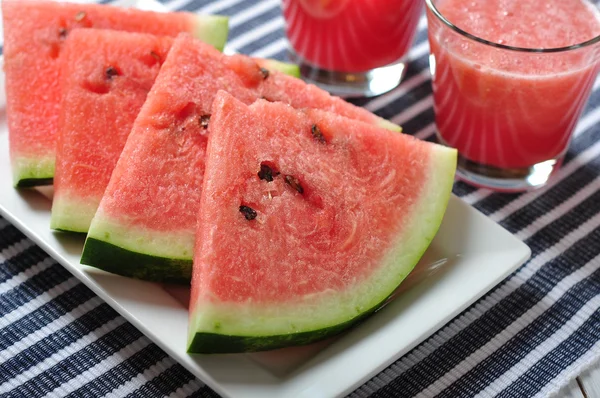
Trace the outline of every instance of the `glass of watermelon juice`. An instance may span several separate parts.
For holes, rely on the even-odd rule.
[[[290,58],[300,66],[301,74],[304,79],[342,97],[370,97],[384,93],[396,87],[404,77],[407,54],[413,40],[423,6],[420,0],[283,0],[282,9],[286,24],[286,32],[290,47]]]
[[[600,64],[600,19],[596,8],[583,0],[566,0],[542,2],[530,0],[426,0],[432,81],[437,136],[442,143],[457,148],[459,153],[458,177],[477,186],[508,192],[523,191],[545,184],[562,163],[577,122],[589,97]]]

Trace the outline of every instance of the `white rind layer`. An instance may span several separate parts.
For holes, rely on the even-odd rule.
[[[99,199],[91,197],[87,198],[79,198],[75,199],[71,193],[65,192],[59,195],[55,194],[52,203],[51,221],[50,225],[51,229],[85,233],[89,230],[90,224],[99,204]]]
[[[131,224],[120,222],[111,218],[99,209],[92,221],[88,234],[88,238],[93,238],[136,253],[171,259],[192,261],[194,244],[195,230],[179,230],[159,231],[149,228],[136,226]]]
[[[225,16],[213,15],[203,15],[196,18],[194,29],[192,33],[197,38],[221,51],[224,49],[229,30],[228,21],[229,18]]]
[[[12,160],[13,182],[16,187],[23,180],[37,180],[52,179],[55,171],[55,160],[54,156],[36,157],[29,157],[17,156]]]

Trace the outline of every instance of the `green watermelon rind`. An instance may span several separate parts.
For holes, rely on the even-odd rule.
[[[302,345],[336,335],[351,326],[359,322],[381,307],[416,265],[434,238],[442,222],[452,190],[457,157],[455,150],[436,145],[431,153],[432,159],[429,178],[411,220],[403,227],[404,233],[398,239],[394,249],[387,254],[378,270],[354,289],[343,292],[332,292],[310,298],[303,305],[275,303],[271,305],[233,304],[203,304],[201,311],[194,311],[190,316],[188,339],[188,353],[223,353],[260,351],[295,345]]]
[[[110,243],[90,237],[87,237],[85,244],[86,250],[82,253],[81,264],[93,266],[108,272],[128,277],[150,281],[174,284],[182,284],[189,285],[191,277],[192,267],[192,259],[177,259],[151,255],[128,250]],[[140,266],[132,267],[131,264],[143,264],[143,267]],[[93,264],[103,264],[100,268]]]
[[[300,68],[297,64],[282,62],[277,60],[271,59],[259,59],[257,60],[261,67],[276,70],[289,76],[300,78]]]
[[[229,28],[228,23],[229,18],[227,16],[213,15],[198,15],[195,24],[193,31],[191,32],[193,36],[214,47],[220,51],[223,51],[227,40]]]
[[[55,169],[55,159],[51,157],[41,158],[16,156],[12,161],[13,179],[14,188],[24,188],[45,185],[51,185],[53,181]]]
[[[91,266],[124,276],[153,281],[169,283],[189,284],[191,279],[194,239],[194,233],[190,231],[172,231],[160,232],[151,229],[122,224],[98,211],[93,218],[83,250],[81,260],[82,264]]]
[[[378,125],[381,127],[391,131],[400,132],[402,132],[402,127],[388,120],[381,118]]]
[[[195,337],[189,344],[187,353],[217,353],[221,354],[247,352],[254,352],[309,344],[316,341],[332,337],[339,334],[362,321],[376,309],[373,310],[366,312],[349,321],[333,326],[311,331],[288,334],[284,334],[274,335],[266,337],[262,336],[235,336],[212,333],[197,333]],[[208,347],[217,348],[216,350],[208,349]]]

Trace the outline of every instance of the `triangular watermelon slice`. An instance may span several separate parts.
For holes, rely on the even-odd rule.
[[[258,101],[248,106],[221,91],[213,103],[205,173],[199,216],[190,305],[189,351],[201,353],[241,352],[271,349],[310,342],[337,333],[376,309],[396,288],[415,266],[439,228],[450,196],[456,164],[455,150],[316,110],[296,110],[282,104]]]
[[[21,0],[3,0],[2,4],[4,39],[4,68],[6,75],[7,113],[11,161],[15,186],[31,186],[51,183],[54,175],[56,139],[58,124],[60,95],[59,78],[59,57],[64,40],[73,29],[90,27],[149,33],[160,35],[175,36],[181,32],[190,32],[218,48],[222,48],[226,40],[228,28],[227,18],[218,16],[200,16],[189,13],[160,13],[102,5],[61,3],[53,1]]]
[[[59,64],[62,74],[60,112],[52,209],[51,228],[67,231],[83,232],[87,231],[138,113],[142,106],[167,55],[173,40],[169,37],[110,30],[92,29],[78,29],[71,32],[64,44]]]
[[[296,107],[318,107],[340,113],[352,118],[379,125],[394,126],[388,122],[363,109],[350,104],[302,81],[269,68],[269,63],[240,55],[226,56],[190,36],[181,34],[175,41],[137,119],[89,229],[81,261],[86,264],[124,275],[153,280],[189,283],[191,271],[197,213],[204,170],[204,160],[212,101],[218,90],[225,89],[244,102],[251,103],[260,98],[285,101]]]

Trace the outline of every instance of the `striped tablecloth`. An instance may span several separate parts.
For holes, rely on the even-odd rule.
[[[579,124],[564,165],[552,183],[543,189],[523,194],[497,194],[456,182],[454,193],[526,242],[532,250],[532,259],[481,299],[409,353],[352,393],[352,397],[378,396],[383,397],[448,397],[489,396],[512,397],[548,396],[600,357],[600,156],[600,92],[596,89]],[[152,397],[217,396],[214,392],[184,369],[4,219],[0,219],[0,397],[72,396],[77,397]],[[163,0],[168,9],[230,15],[231,30],[229,46],[242,53],[263,57],[287,58],[279,0],[252,1],[232,0]],[[410,64],[404,84],[391,93],[359,104],[403,126],[405,131],[424,139],[432,139],[434,131],[425,20],[421,19],[414,47],[410,53]]]

